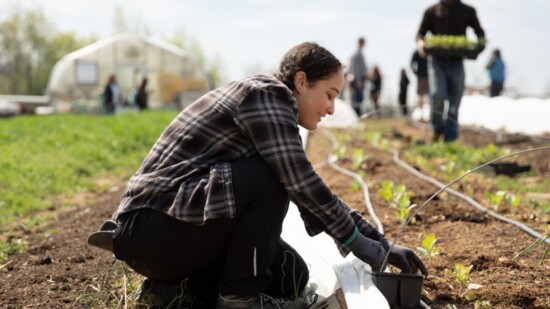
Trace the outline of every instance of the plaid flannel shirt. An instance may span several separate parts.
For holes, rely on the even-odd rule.
[[[183,110],[164,131],[127,185],[119,206],[113,217],[129,211],[141,208],[150,208],[160,211],[180,220],[199,225],[210,219],[231,218],[236,214],[230,162],[259,154],[272,169],[299,209],[307,231],[312,236],[324,231],[341,243],[353,234],[356,225],[365,236],[374,228],[331,192],[314,170],[306,156],[299,132],[297,120],[297,103],[288,87],[273,76],[265,75],[255,75],[233,82],[224,87],[211,91]],[[349,252],[346,247],[340,247],[342,254]]]

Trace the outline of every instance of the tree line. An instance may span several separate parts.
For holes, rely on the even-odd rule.
[[[78,37],[74,32],[65,32],[56,30],[55,25],[45,14],[42,8],[38,7],[30,8],[23,8],[17,4],[10,10],[4,19],[0,20],[0,94],[29,95],[44,95],[52,68],[65,55],[94,42],[98,39],[95,35],[86,38]],[[221,78],[220,69],[222,65],[220,59],[215,59],[211,64],[207,64],[204,54],[197,40],[180,31],[175,33],[173,38],[169,41],[174,45],[187,49],[207,71],[215,83],[219,83]],[[119,7],[116,7],[113,19],[113,33],[130,30]]]
[[[76,37],[73,33],[55,31],[53,23],[48,20],[40,8],[25,9],[18,6],[13,8],[11,12],[6,19],[0,21],[0,94],[39,95],[44,95],[51,70],[57,61],[66,54],[92,42],[96,38],[81,39]]]

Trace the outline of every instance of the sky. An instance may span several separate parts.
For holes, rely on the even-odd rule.
[[[40,6],[57,31],[69,31],[84,37],[92,35],[103,38],[113,34],[113,18],[115,7],[121,8],[128,25],[141,29],[146,28],[149,35],[160,38],[169,38],[180,30],[198,40],[208,60],[220,59],[222,65],[222,73],[226,82],[254,73],[270,73],[275,71],[283,54],[293,46],[305,41],[314,41],[329,49],[345,64],[356,49],[358,37],[363,36],[367,41],[364,53],[369,66],[379,65],[383,76],[383,91],[396,98],[400,68],[407,68],[410,80],[415,80],[409,68],[410,59],[415,47],[415,37],[424,10],[437,0],[264,0],[93,0],[68,1],[64,0],[0,0],[0,21],[5,18],[9,8],[16,3],[25,6]],[[487,49],[474,61],[466,61],[466,84],[477,88],[487,86],[489,82],[485,66],[493,49],[498,47],[507,66],[507,87],[520,93],[535,95],[550,92],[550,18],[550,0],[489,0],[475,1],[462,1],[474,6],[488,40]],[[468,32],[469,38],[475,39],[473,32]]]

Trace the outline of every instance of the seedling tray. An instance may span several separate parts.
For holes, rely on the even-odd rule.
[[[531,170],[531,165],[520,165],[514,162],[504,162],[502,163],[493,163],[486,166],[480,169],[480,171],[487,173],[491,175],[503,175],[513,177],[520,173],[527,172]]]
[[[427,47],[429,46],[424,47],[424,52],[428,55],[457,58],[464,57],[470,59],[475,59],[484,48],[483,46],[480,45],[472,47],[464,48],[448,47],[450,48],[440,47]]]
[[[390,308],[419,308],[420,306],[421,294],[424,276],[415,274],[410,274],[382,272],[374,272],[373,275],[374,281],[377,287],[388,301]]]
[[[493,168],[496,175],[504,175],[512,177],[519,173],[527,172],[531,170],[531,165],[519,165],[516,163],[494,163],[489,165]]]

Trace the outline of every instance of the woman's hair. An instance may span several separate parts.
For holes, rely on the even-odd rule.
[[[290,49],[283,57],[280,63],[279,71],[274,75],[280,80],[291,90],[295,90],[294,79],[296,73],[300,71],[304,71],[310,87],[314,85],[317,81],[327,79],[342,68],[342,64],[331,52],[317,44],[312,42],[304,42]]]

